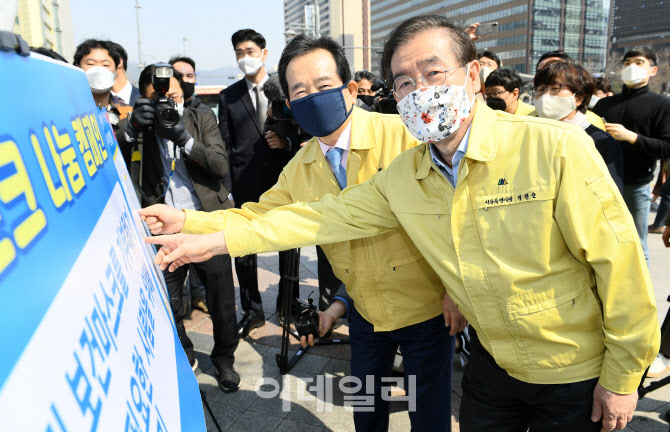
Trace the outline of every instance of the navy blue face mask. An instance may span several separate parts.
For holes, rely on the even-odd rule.
[[[342,91],[349,85],[346,83],[340,87],[326,90],[308,95],[294,101],[290,102],[290,107],[294,117],[302,129],[313,136],[320,137],[324,137],[329,135],[336,131],[347,119],[353,110],[353,105],[348,112]]]

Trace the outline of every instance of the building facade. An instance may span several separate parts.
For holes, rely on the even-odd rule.
[[[620,60],[625,52],[636,46],[648,46],[657,53],[659,66],[657,76],[650,80],[650,86],[653,91],[664,93],[670,93],[670,25],[667,21],[670,17],[670,1],[664,0],[614,0],[611,11],[610,46],[607,69],[608,75],[613,81],[617,81],[620,69]]]
[[[370,69],[372,54],[370,44],[370,24],[369,10],[370,0],[284,0],[284,15],[286,42],[290,41],[297,33],[316,34],[331,36],[344,46],[346,54],[353,71],[364,69]]]
[[[504,66],[512,67],[523,73],[534,74],[537,61],[544,52],[562,49],[569,53],[574,59],[594,71],[605,69],[609,0],[456,0],[452,1],[428,0],[370,0],[370,15],[371,41],[373,46],[383,46],[386,35],[403,21],[411,17],[424,14],[437,14],[445,16],[464,28],[475,22],[498,22],[499,34],[484,36],[475,42],[479,52],[489,48],[500,57]],[[381,53],[375,51],[372,62],[374,70],[378,72]]]
[[[57,52],[69,61],[72,61],[75,47],[70,6],[70,0],[19,0],[15,25],[13,31],[23,37],[30,46],[48,48]]]

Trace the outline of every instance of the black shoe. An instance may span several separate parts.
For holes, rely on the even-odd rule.
[[[224,368],[221,372],[215,367],[216,377],[220,387],[224,392],[233,392],[238,390],[240,386],[240,376],[233,367],[228,368]]]
[[[265,325],[265,320],[263,316],[253,318],[248,315],[244,315],[238,325],[238,334],[239,338],[243,338],[247,336],[250,332],[250,331],[254,329],[259,328]]]

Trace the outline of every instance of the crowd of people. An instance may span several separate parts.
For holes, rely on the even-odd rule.
[[[95,103],[107,112],[143,207],[141,216],[155,236],[146,241],[163,245],[155,259],[164,272],[179,338],[194,371],[198,365],[184,327],[185,297],[212,316],[214,340],[211,356],[222,391],[237,391],[241,379],[233,365],[239,340],[266,323],[258,282],[256,252],[280,251],[280,276],[284,278],[297,255],[289,250],[317,244],[319,279],[319,332],[323,338],[343,321],[349,324],[352,375],[362,380],[374,376],[374,411],[354,410],[357,431],[383,431],[389,428],[389,404],[381,396],[382,379],[389,376],[398,348],[403,355],[405,376],[415,376],[416,410],[409,413],[413,431],[451,430],[451,375],[455,351],[468,356],[460,412],[461,430],[606,431],[623,428],[632,418],[642,375],[657,376],[670,370],[670,360],[659,352],[659,328],[648,266],[647,233],[660,233],[670,248],[670,100],[648,89],[659,67],[656,55],[648,46],[631,48],[621,58],[623,89],[616,95],[605,78],[595,77],[561,50],[543,54],[533,80],[533,105],[521,101],[522,78],[492,51],[476,52],[475,24],[465,31],[441,16],[427,15],[408,19],[389,34],[384,46],[379,77],[366,70],[353,73],[342,46],[330,37],[296,36],[282,51],[277,76],[268,75],[266,41],[259,32],[247,28],[233,33],[231,48],[244,77],[219,93],[218,116],[196,96],[196,62],[182,55],[144,68],[136,88],[126,78],[127,52],[115,42],[90,39],[77,46],[73,64],[85,70]],[[660,198],[655,221],[648,226],[654,172],[662,161],[653,195]],[[232,255],[239,284],[243,318],[237,323]],[[281,291],[275,307],[280,321],[296,319],[286,312]],[[279,287],[292,286],[295,299],[300,296],[297,280],[284,280]],[[314,344],[312,335],[301,343]]]

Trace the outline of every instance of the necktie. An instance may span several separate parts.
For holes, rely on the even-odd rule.
[[[261,96],[261,89],[259,85],[255,85],[254,90],[256,97],[256,104],[257,118],[261,127],[264,128],[267,112],[267,106],[266,99]]]
[[[341,160],[343,149],[341,148],[333,147],[327,151],[326,156],[330,163],[333,169],[334,174],[339,185],[341,189],[345,189],[347,185],[346,170],[341,165]]]

